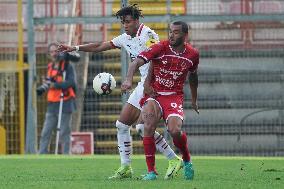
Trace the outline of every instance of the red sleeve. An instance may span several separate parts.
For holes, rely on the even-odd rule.
[[[145,62],[148,62],[153,59],[159,57],[160,54],[162,54],[164,47],[163,43],[160,42],[160,43],[155,44],[151,46],[151,47],[144,51],[139,54],[138,57],[144,59]]]
[[[197,68],[198,70],[199,58],[199,53],[196,49],[194,52],[195,53],[193,59],[192,57],[192,62],[193,64],[191,68],[188,70],[192,73],[196,72]]]

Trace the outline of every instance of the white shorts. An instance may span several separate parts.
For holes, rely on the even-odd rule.
[[[143,88],[144,82],[139,82],[136,88],[134,89],[129,98],[127,101],[127,103],[131,104],[132,105],[141,111],[142,109],[139,103],[141,99],[142,99],[144,95],[143,93],[144,87]]]

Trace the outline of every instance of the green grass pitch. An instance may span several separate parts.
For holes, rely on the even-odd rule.
[[[87,188],[94,189],[168,189],[179,189],[183,188],[190,189],[243,189],[247,188],[264,189],[284,189],[284,158],[254,157],[213,157],[203,156],[193,157],[193,162],[195,170],[195,177],[193,181],[187,181],[183,179],[183,169],[175,179],[167,181],[163,179],[167,166],[167,160],[161,156],[157,156],[156,161],[159,174],[157,181],[142,181],[137,178],[146,171],[146,166],[144,156],[140,155],[133,156],[132,166],[134,171],[134,179],[111,181],[107,179],[120,164],[118,155],[71,156],[52,155],[42,156],[37,155],[29,156],[30,155],[20,156],[8,155],[6,156],[0,156],[0,189],[5,189],[32,188],[39,189],[48,188],[69,189],[83,189]]]

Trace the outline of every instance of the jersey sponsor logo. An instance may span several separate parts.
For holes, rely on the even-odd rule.
[[[173,87],[175,82],[172,80],[162,78],[158,76],[156,76],[155,80],[161,85],[163,85],[169,88],[172,88]]]
[[[179,76],[183,74],[183,72],[174,71],[163,69],[165,68],[161,68],[160,70],[160,74],[167,75],[168,74],[172,75],[173,79],[176,80]]]

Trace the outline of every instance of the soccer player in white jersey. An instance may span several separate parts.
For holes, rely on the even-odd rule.
[[[126,32],[109,41],[101,43],[92,43],[75,46],[68,46],[63,44],[59,45],[58,50],[67,52],[74,51],[95,52],[95,53],[117,48],[125,48],[125,49],[133,60],[142,52],[155,43],[159,41],[158,35],[152,30],[150,28],[139,22],[139,18],[143,17],[142,12],[136,4],[124,7],[117,12],[116,16],[120,19],[125,31]],[[127,102],[122,109],[119,119],[116,122],[117,132],[118,148],[121,160],[121,167],[115,172],[113,176],[109,177],[111,179],[131,178],[133,174],[130,157],[132,148],[130,132],[130,127],[138,120],[141,110],[139,103],[140,100],[143,96],[143,85],[148,72],[149,64],[145,64],[139,68],[141,76],[141,80],[130,96]],[[176,175],[177,171],[182,167],[182,160],[177,156],[167,143],[163,136],[156,132],[154,134],[156,149],[166,156],[169,161],[169,165],[164,179],[169,179]],[[140,133],[143,138],[144,135],[144,124],[139,122],[136,126],[138,133]]]

